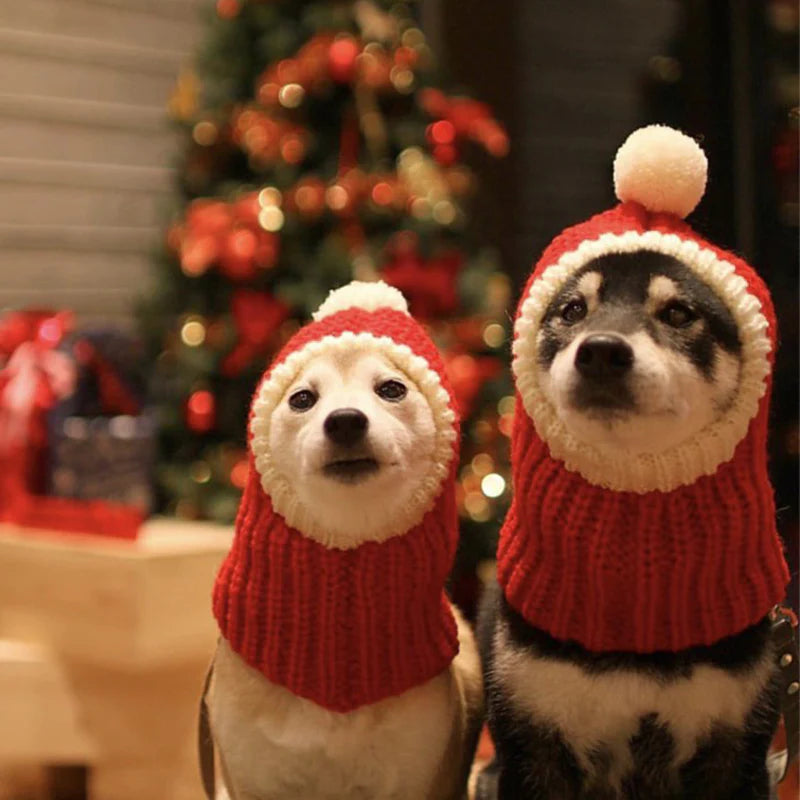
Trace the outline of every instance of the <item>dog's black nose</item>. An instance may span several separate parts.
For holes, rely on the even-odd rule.
[[[324,421],[324,432],[330,440],[339,445],[350,446],[357,444],[365,435],[368,425],[368,417],[358,409],[350,408],[333,410]]]
[[[618,336],[610,334],[592,334],[585,339],[578,348],[575,358],[575,367],[583,377],[596,380],[611,379],[621,377],[631,369],[634,359],[633,350],[625,340]]]

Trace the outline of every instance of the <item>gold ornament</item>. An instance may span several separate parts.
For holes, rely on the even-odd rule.
[[[207,147],[213,145],[217,140],[219,133],[217,126],[212,122],[208,120],[204,120],[197,123],[194,127],[192,133],[192,137],[198,145]]]
[[[258,216],[258,221],[261,227],[270,232],[275,233],[281,230],[284,224],[285,218],[282,210],[276,205],[269,205],[263,207]]]
[[[260,205],[265,208],[273,206],[278,207],[282,206],[282,194],[276,187],[266,187],[259,192],[258,199]]]
[[[417,48],[426,44],[426,39],[423,31],[417,28],[411,27],[404,31],[401,39],[402,45],[411,48]]]
[[[195,115],[197,110],[201,86],[198,77],[191,68],[182,68],[179,73],[175,86],[168,102],[168,109],[171,116],[180,121],[190,121]]]
[[[188,317],[182,325],[180,335],[184,344],[190,347],[198,347],[204,343],[206,336],[206,326],[200,317]]]
[[[505,492],[506,486],[506,481],[499,473],[489,473],[482,478],[481,485],[481,490],[485,496],[493,499],[498,498]]]
[[[418,219],[429,219],[439,204],[446,203],[439,206],[437,223],[450,224],[444,220],[453,221],[457,213],[457,208],[453,202],[448,183],[440,166],[422,150],[417,147],[410,147],[402,151],[397,158],[397,171],[400,182],[410,197],[414,198],[411,203],[411,213]]]
[[[390,79],[396,91],[402,94],[410,94],[414,88],[415,77],[413,71],[405,67],[394,66],[390,72]]]
[[[498,414],[502,416],[513,414],[515,407],[515,397],[512,395],[508,395],[500,399],[497,405]]]
[[[465,509],[469,515],[474,521],[483,522],[489,519],[491,515],[491,510],[488,501],[482,492],[477,491],[468,493],[465,497],[464,502]]]
[[[491,456],[487,453],[479,453],[472,459],[471,464],[474,473],[481,477],[482,477],[491,472],[494,467],[494,462]]]
[[[357,0],[353,6],[356,22],[364,39],[383,41],[396,41],[399,34],[398,20],[395,16],[380,9],[370,0]]]
[[[204,484],[210,481],[212,474],[211,469],[208,463],[201,460],[199,460],[192,463],[190,467],[190,476],[195,483]]]
[[[498,323],[490,323],[483,329],[483,339],[487,346],[494,348],[498,348],[502,346],[505,341],[506,334],[503,326]]]

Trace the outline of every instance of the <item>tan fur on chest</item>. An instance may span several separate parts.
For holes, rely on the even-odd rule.
[[[459,625],[461,651],[449,668],[426,683],[397,696],[343,714],[329,711],[268,681],[261,673],[251,668],[221,639],[216,656],[209,703],[211,723],[232,800],[401,800],[455,800],[462,795],[470,742],[482,716],[482,690],[478,657],[470,632]]]

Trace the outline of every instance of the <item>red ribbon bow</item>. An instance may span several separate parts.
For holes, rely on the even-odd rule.
[[[238,335],[238,341],[234,348],[223,361],[221,367],[223,374],[230,376],[238,375],[257,357],[268,353],[278,329],[288,316],[289,308],[280,300],[269,294],[254,290],[242,289],[234,292],[231,301],[232,312]]]
[[[428,259],[424,258],[417,248],[416,237],[412,235],[407,237],[401,234],[390,246],[389,253],[390,261],[382,268],[382,277],[386,282],[400,290],[408,298],[411,314],[422,320],[429,320],[437,317],[449,315],[458,308],[459,302],[457,287],[458,275],[463,265],[463,256],[460,251],[450,250]]]
[[[45,413],[59,400],[73,392],[76,379],[76,365],[70,357],[56,350],[74,324],[70,312],[33,311],[13,312],[0,319],[0,359],[6,358],[0,373],[0,520],[26,527],[98,534],[122,538],[135,538],[142,521],[142,513],[135,509],[102,501],[82,501],[38,495],[44,481],[43,460],[48,442]]]
[[[72,316],[62,312],[31,311],[9,313],[0,323],[0,353],[8,356],[0,372],[0,455],[4,456],[26,443],[40,448],[46,441],[44,413],[74,390],[76,375],[75,364],[71,358],[55,349],[72,326]]]
[[[456,136],[477,142],[495,157],[501,157],[507,154],[509,146],[509,138],[503,126],[494,118],[488,105],[472,99],[463,97],[449,97],[437,89],[425,89],[420,94],[420,105],[433,118],[447,121],[452,125]]]

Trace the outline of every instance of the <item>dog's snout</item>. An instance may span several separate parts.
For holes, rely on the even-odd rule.
[[[328,438],[336,444],[346,446],[352,446],[360,442],[367,430],[368,424],[368,417],[358,409],[350,408],[333,410],[324,421],[324,431]]]
[[[598,380],[623,377],[633,366],[634,354],[631,346],[619,336],[611,334],[594,334],[587,337],[579,346],[575,358],[575,366],[577,370],[583,377]]]

